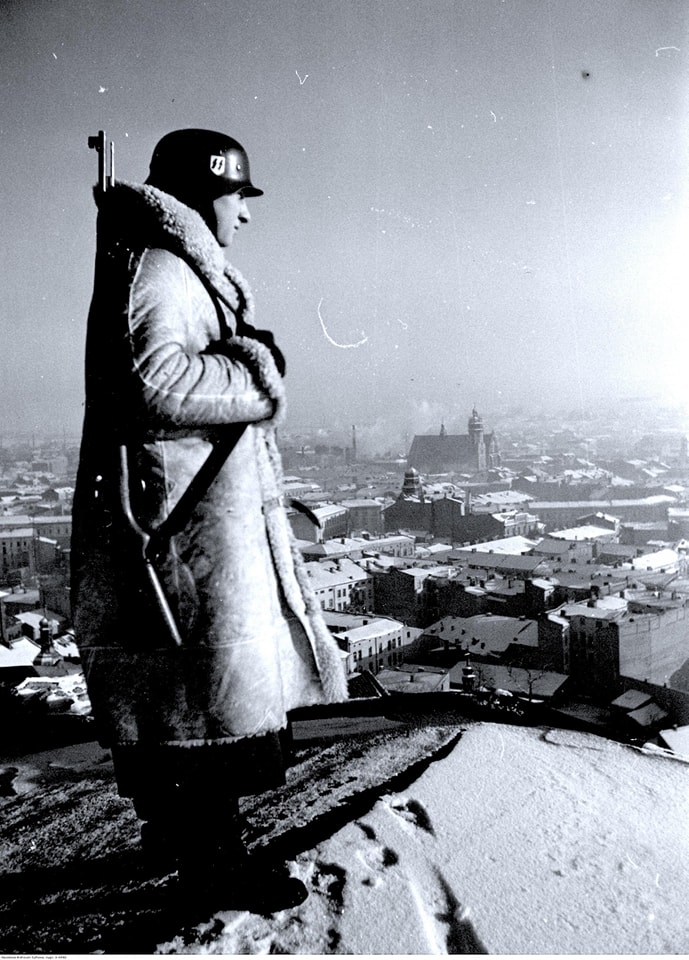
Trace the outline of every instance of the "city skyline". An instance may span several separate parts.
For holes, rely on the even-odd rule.
[[[265,190],[230,254],[255,289],[258,323],[274,330],[288,357],[289,424],[384,418],[412,434],[430,429],[453,412],[519,402],[584,408],[599,397],[651,395],[686,406],[681,379],[686,285],[681,255],[687,227],[686,139],[687,25],[681,6],[670,2],[538,3],[533,0],[433,0],[427,3],[241,0],[175,4],[28,0],[3,5],[2,73],[6,95],[2,123],[5,282],[1,301],[5,336],[0,372],[6,429],[80,428],[83,347],[95,248],[95,157],[86,138],[104,128],[116,143],[116,177],[143,181],[154,142],[175,126],[205,126],[229,130],[249,149],[254,181]]]

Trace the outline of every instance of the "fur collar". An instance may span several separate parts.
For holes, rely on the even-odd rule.
[[[119,181],[104,193],[96,189],[94,193],[99,212],[99,229],[103,228],[110,242],[122,242],[131,249],[141,249],[154,246],[163,247],[183,258],[196,270],[225,304],[246,323],[251,323],[253,316],[253,298],[248,284],[239,271],[226,263],[222,250],[209,228],[198,213],[172,196],[150,185]]]

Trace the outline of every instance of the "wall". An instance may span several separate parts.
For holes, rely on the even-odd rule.
[[[632,615],[620,625],[620,673],[626,677],[649,681],[663,686],[689,657],[689,617],[686,606],[681,608],[667,611],[658,616]]]

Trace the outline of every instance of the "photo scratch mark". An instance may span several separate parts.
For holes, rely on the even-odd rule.
[[[325,336],[330,343],[335,346],[342,349],[349,349],[358,347],[364,344],[368,341],[368,338],[362,330],[362,339],[356,342],[352,343],[343,344],[336,341],[331,337],[327,329],[321,314],[321,306],[323,302],[323,298],[322,297],[318,304],[317,309],[318,316]]]
[[[673,50],[679,52],[680,52],[680,48],[676,46],[666,46],[655,49],[655,55],[657,58],[660,52]]]
[[[107,92],[107,88],[101,85],[99,88],[98,92],[101,93]]]
[[[295,70],[295,74],[296,74],[299,80],[300,85],[303,85],[308,78],[309,75],[307,74],[306,73],[302,80],[302,78],[297,70]]]
[[[493,122],[497,122],[497,117],[494,111],[491,110],[490,113],[492,117],[493,121]]]

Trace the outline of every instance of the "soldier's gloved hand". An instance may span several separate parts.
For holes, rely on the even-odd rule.
[[[238,332],[239,334],[256,340],[268,348],[271,352],[279,373],[284,378],[286,369],[286,363],[284,355],[276,344],[274,336],[271,331],[258,329],[245,323]]]

